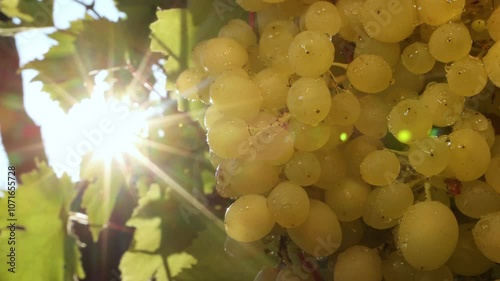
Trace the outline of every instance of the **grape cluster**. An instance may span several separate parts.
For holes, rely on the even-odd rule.
[[[239,242],[257,241],[280,229],[308,256],[316,258],[331,257],[334,281],[453,280],[454,275],[479,276],[500,262],[500,140],[489,117],[500,116],[500,70],[500,9],[490,0],[339,0],[335,2],[310,0],[237,0],[238,5],[257,16],[254,27],[239,19],[230,20],[220,31],[218,37],[200,42],[193,50],[193,67],[184,71],[177,80],[178,95],[193,101],[200,100],[209,105],[204,120],[210,152],[210,161],[216,169],[216,189],[221,196],[236,199],[224,215],[227,236]],[[297,277],[288,263],[278,271],[267,267],[254,280],[314,280],[311,276]],[[374,243],[371,235],[378,232],[390,235]]]

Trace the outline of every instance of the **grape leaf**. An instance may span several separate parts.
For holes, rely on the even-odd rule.
[[[80,261],[80,253],[73,238],[66,233],[66,220],[71,202],[76,195],[69,177],[65,175],[59,180],[51,169],[44,163],[38,163],[38,170],[22,175],[21,179],[22,183],[16,191],[15,198],[10,198],[15,201],[16,235],[16,244],[10,246],[15,246],[16,256],[15,275],[5,269],[0,271],[0,280],[24,281],[35,280],[74,281],[73,274],[84,279],[84,273]],[[11,231],[3,228],[0,234],[0,245],[7,245]],[[0,257],[1,264],[6,265],[8,261],[7,256],[9,252],[7,247],[2,247]],[[8,197],[9,193],[5,192],[4,197],[0,199],[0,206],[3,210],[7,210],[7,204],[12,203]],[[0,212],[0,219],[6,222],[8,213]]]
[[[100,231],[107,225],[112,211],[115,205],[117,196],[121,187],[125,185],[125,178],[122,172],[119,168],[119,164],[114,162],[107,162],[86,156],[82,162],[81,169],[81,178],[91,181],[83,196],[82,200],[81,207],[85,209],[88,216],[88,221],[90,226],[90,230],[94,241],[98,241]]]
[[[38,0],[3,0],[0,5],[1,12],[11,18],[18,18],[23,22],[17,25],[7,24],[2,23],[2,26],[18,27],[21,26],[30,26],[37,27],[52,26],[53,24],[52,14],[53,0],[36,1]]]

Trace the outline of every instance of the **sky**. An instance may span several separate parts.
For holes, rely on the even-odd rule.
[[[69,173],[73,180],[78,180],[79,164],[75,166],[70,156],[74,156],[75,151],[78,157],[81,151],[89,146],[94,147],[100,135],[107,132],[100,130],[102,125],[109,121],[114,131],[108,135],[104,135],[103,142],[111,147],[126,134],[131,133],[127,130],[142,126],[136,122],[143,117],[137,117],[135,113],[125,113],[126,109],[118,103],[111,104],[104,99],[104,92],[111,86],[104,81],[107,72],[102,72],[95,76],[95,86],[92,98],[84,100],[72,108],[66,113],[59,107],[58,103],[52,100],[47,93],[42,92],[42,82],[30,82],[37,75],[37,71],[31,70],[23,70],[21,75],[23,80],[24,104],[27,114],[33,119],[34,123],[41,127],[42,137],[49,163],[56,171],[59,177],[63,172]],[[84,18],[86,11],[84,6],[72,0],[54,0],[53,16],[55,27],[27,31],[16,34],[15,39],[20,58],[20,66],[37,59],[43,59],[43,55],[57,42],[46,36],[58,29],[67,29],[72,21]],[[102,16],[114,22],[125,15],[117,10],[112,0],[95,0],[95,10]],[[4,148],[0,144],[0,170],[6,171],[8,162]],[[158,79],[155,89],[162,91],[161,82],[166,78],[153,69],[154,75]],[[6,185],[5,179],[0,176],[0,189],[5,189]],[[88,111],[92,111],[94,118],[88,118]]]

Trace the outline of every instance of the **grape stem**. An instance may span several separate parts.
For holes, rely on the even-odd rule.
[[[332,66],[334,66],[342,68],[347,69],[348,65],[348,64],[339,63],[335,62],[334,63],[333,61]]]
[[[307,266],[307,269],[305,270],[309,271],[308,269],[312,268],[308,261],[306,261],[304,256],[302,252],[299,249],[298,254],[298,255],[300,259],[302,267]],[[323,281],[323,279],[317,270],[316,268],[313,272],[312,270],[311,273],[315,281]]]
[[[431,188],[431,184],[429,182],[425,182],[424,184],[425,194],[426,201],[432,201]]]

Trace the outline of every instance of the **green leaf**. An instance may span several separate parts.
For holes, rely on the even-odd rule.
[[[7,24],[1,24],[4,26],[16,27],[23,26],[44,27],[53,25],[52,13],[53,1],[51,0],[45,0],[41,1],[33,0],[3,0],[0,5],[1,12],[11,18],[17,17],[23,21],[20,25]]]
[[[125,178],[119,167],[119,163],[100,161],[89,157],[85,157],[81,166],[81,178],[91,182],[84,194],[82,200],[81,207],[85,209],[87,214],[91,232],[94,242],[98,241],[100,231],[107,225],[113,209],[115,205],[117,196],[121,187],[125,185]]]
[[[15,203],[16,243],[9,246],[15,247],[16,257],[15,274],[10,273],[5,267],[8,261],[7,257],[9,253],[8,248],[3,246],[0,251],[0,261],[4,266],[0,273],[0,280],[24,281],[39,280],[68,281],[74,280],[74,275],[84,279],[84,275],[80,260],[80,255],[75,242],[66,232],[66,219],[68,215],[70,204],[76,194],[69,177],[65,175],[59,180],[52,171],[45,163],[38,163],[38,170],[29,173],[21,176],[22,183],[16,191],[15,198],[11,198]],[[0,245],[8,245],[8,238],[11,232],[3,228],[0,234]],[[0,208],[6,210],[9,203],[9,194],[5,192],[4,197],[0,199]],[[7,221],[8,212],[0,212],[0,220]]]

